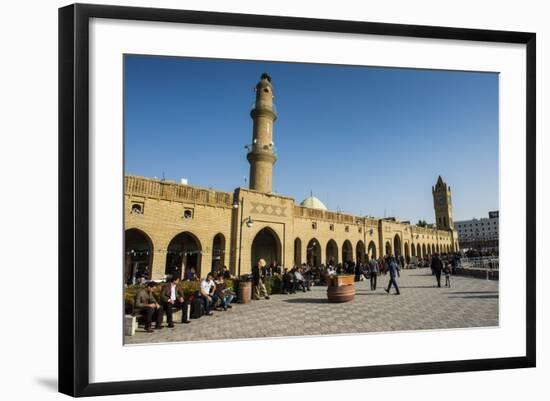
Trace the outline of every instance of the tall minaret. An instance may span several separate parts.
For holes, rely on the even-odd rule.
[[[277,159],[274,145],[272,140],[273,132],[273,124],[277,117],[273,101],[273,88],[271,82],[271,77],[266,73],[262,74],[260,82],[256,86],[256,99],[251,114],[253,121],[253,134],[252,141],[247,158],[250,164],[250,189],[268,193],[272,193],[272,174],[273,166]]]
[[[453,219],[451,193],[451,189],[443,180],[440,175],[434,188],[432,186],[432,192],[434,203],[436,222],[436,228],[443,230],[453,230],[454,226]]]

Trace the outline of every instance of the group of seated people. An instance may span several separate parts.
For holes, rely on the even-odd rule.
[[[174,328],[173,311],[182,309],[182,318],[181,323],[190,323],[190,317],[199,317],[203,315],[212,316],[212,309],[227,311],[236,295],[225,285],[226,274],[216,272],[214,280],[214,273],[208,273],[206,277],[200,281],[200,289],[186,301],[184,294],[184,289],[177,274],[170,274],[165,283],[159,283],[152,281],[148,282],[145,287],[138,292],[135,299],[135,309],[144,319],[145,332],[153,333],[152,323],[155,322],[155,329],[162,329],[163,314],[166,314],[168,328]],[[154,290],[157,285],[162,285],[158,300],[154,294]]]
[[[297,290],[302,289],[303,292],[310,291],[312,283],[312,269],[304,263],[301,267],[295,266],[291,269],[285,268],[283,269],[282,282],[282,294],[294,294]]]

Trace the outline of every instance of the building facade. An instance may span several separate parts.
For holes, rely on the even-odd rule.
[[[461,249],[467,250],[471,249],[483,251],[498,251],[499,241],[499,211],[490,211],[487,218],[474,219],[462,221],[457,221],[455,224],[457,231]]]
[[[380,219],[329,211],[318,198],[311,196],[298,205],[293,198],[272,193],[272,171],[277,158],[273,137],[273,126],[277,118],[273,97],[273,87],[269,76],[264,73],[256,87],[256,101],[251,113],[253,124],[252,143],[247,146],[250,169],[249,188],[237,188],[232,193],[208,189],[162,180],[133,176],[125,176],[124,204],[125,230],[125,273],[127,278],[146,267],[152,279],[158,280],[174,270],[181,272],[192,267],[202,276],[225,265],[236,275],[249,273],[259,258],[264,258],[267,262],[287,267],[304,263],[317,266],[329,263],[360,262],[386,255],[402,256],[408,261],[412,258],[457,251],[459,246],[452,216],[451,190],[440,176],[432,189],[436,222],[435,228],[420,227],[391,218]]]

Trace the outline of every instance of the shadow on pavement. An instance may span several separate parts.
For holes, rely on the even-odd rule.
[[[356,292],[355,296],[356,295],[360,295],[373,296],[385,296],[388,294],[384,292],[378,292],[378,290],[377,289],[375,293],[375,291],[369,292]]]
[[[473,294],[498,294],[498,291],[458,291],[453,291],[455,292],[450,292],[450,294],[460,294],[464,295]]]
[[[399,285],[399,281],[398,279],[398,284],[400,289],[403,288],[437,288],[437,286],[436,284],[432,285],[420,286],[403,286]],[[443,286],[442,287],[443,289]]]
[[[476,295],[456,296],[449,296],[448,298],[453,298],[472,299],[498,299],[499,297],[498,293],[493,295]]]
[[[285,302],[292,303],[307,303],[314,304],[327,303],[328,305],[328,300],[326,299],[312,298],[295,298],[291,299],[287,299],[283,301]]]

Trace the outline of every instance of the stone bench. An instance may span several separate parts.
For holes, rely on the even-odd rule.
[[[142,325],[141,320],[141,314],[129,315],[127,313],[124,317],[124,334],[127,336],[134,336],[135,332],[139,325]],[[173,322],[180,322],[182,318],[182,309],[178,309],[173,312]],[[163,312],[163,317],[162,324],[165,325],[167,324],[167,317],[165,312]]]

